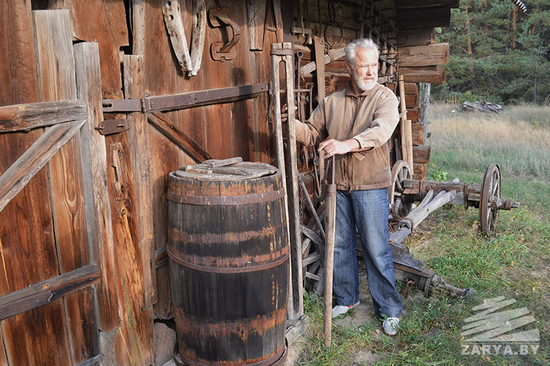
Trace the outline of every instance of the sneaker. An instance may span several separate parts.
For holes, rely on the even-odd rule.
[[[352,305],[339,305],[335,306],[332,310],[332,318],[335,318],[341,315],[345,314],[350,310],[359,305],[360,302],[358,300],[358,302]]]
[[[393,336],[397,334],[397,330],[399,326],[399,321],[401,320],[397,317],[390,317],[383,321],[382,326],[385,333],[390,336]]]

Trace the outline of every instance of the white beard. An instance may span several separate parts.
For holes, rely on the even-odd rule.
[[[377,83],[374,81],[363,82],[362,80],[358,80],[356,79],[355,81],[360,90],[365,91],[369,91],[374,88],[374,87]]]
[[[369,91],[374,88],[374,86],[378,83],[375,81],[371,81],[365,82],[357,77],[357,76],[355,72],[354,71],[352,76],[353,78],[355,83],[360,90],[365,91]]]

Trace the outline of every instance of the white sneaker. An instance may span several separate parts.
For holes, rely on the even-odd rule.
[[[332,318],[335,318],[346,313],[350,310],[359,305],[360,302],[359,301],[353,305],[348,305],[350,306],[344,305],[339,305],[335,306],[332,310]]]
[[[401,320],[397,317],[390,317],[383,321],[382,326],[385,333],[390,336],[393,336],[397,334],[397,330],[399,326],[399,321]]]

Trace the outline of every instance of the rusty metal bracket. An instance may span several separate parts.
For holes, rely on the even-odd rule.
[[[127,124],[127,119],[108,119],[110,120],[105,120],[100,123],[96,128],[100,134],[104,135],[108,135],[123,132],[129,128],[128,122]]]
[[[220,103],[254,97],[260,93],[269,91],[269,83],[256,84],[205,90],[194,92],[149,97],[148,95],[140,99],[102,99],[103,113],[112,112],[142,112],[142,113],[180,109],[215,103]]]
[[[220,27],[224,26],[227,28],[231,28],[233,37],[226,42],[221,41],[213,42],[210,47],[211,55],[214,60],[222,61],[230,60],[236,57],[236,49],[234,46],[240,41],[240,28],[237,23],[231,20],[231,9],[226,7],[218,7],[209,9],[208,14],[209,21],[212,27]],[[229,39],[229,31],[226,32]]]

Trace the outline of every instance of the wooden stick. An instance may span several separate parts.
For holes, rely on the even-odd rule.
[[[335,236],[336,203],[336,186],[334,183],[334,172],[335,160],[332,156],[331,167],[333,172],[331,176],[332,183],[328,185],[326,197],[326,217],[327,221],[325,259],[326,257],[325,276],[325,300],[324,323],[324,344],[326,348],[331,346],[332,309],[333,277],[334,252]]]

